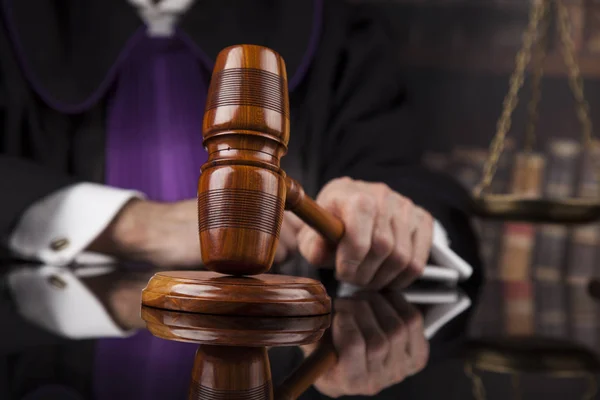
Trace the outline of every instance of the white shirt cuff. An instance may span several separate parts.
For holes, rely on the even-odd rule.
[[[82,253],[85,248],[105,229],[124,205],[133,198],[144,198],[143,194],[135,191],[119,189],[92,183],[79,183],[57,191],[30,206],[22,216],[9,240],[9,245],[12,251],[22,258],[39,260],[45,263],[56,265],[65,265],[75,260],[85,262],[105,262],[107,257],[91,253]]]
[[[62,337],[73,339],[83,339],[109,337],[127,337],[133,334],[135,330],[128,331],[120,328],[110,316],[107,310],[91,291],[67,267],[49,266],[18,268],[11,272],[8,277],[8,286],[21,316],[33,324]]]

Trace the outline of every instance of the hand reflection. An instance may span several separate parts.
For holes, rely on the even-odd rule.
[[[141,272],[122,270],[114,270],[113,272],[96,276],[82,277],[81,280],[88,288],[101,302],[115,322],[124,330],[144,329],[145,324],[140,315],[141,293],[151,277],[156,271],[145,271]]]
[[[334,346],[338,356],[338,364],[317,379],[315,386],[321,393],[334,398],[346,395],[374,395],[387,388],[422,370],[426,364],[429,356],[429,344],[424,335],[423,318],[419,311],[407,302],[400,292],[389,292],[384,295],[377,293],[365,293],[356,295],[351,298],[336,299],[334,305],[335,310],[331,330]],[[302,347],[306,356],[314,350],[314,345]]]

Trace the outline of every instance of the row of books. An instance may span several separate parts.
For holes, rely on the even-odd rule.
[[[549,282],[567,281],[584,283],[600,272],[596,265],[600,259],[600,223],[572,226],[545,224],[529,224],[475,219],[474,223],[480,238],[481,254],[488,276],[506,281],[525,281],[531,279]],[[529,197],[540,197],[552,199],[563,199],[575,197],[600,198],[600,185],[597,178],[600,166],[600,144],[594,141],[589,149],[583,149],[580,143],[570,139],[554,139],[549,141],[546,152],[517,152],[513,142],[508,142],[505,150],[500,158],[497,171],[489,191],[496,194],[511,193]],[[487,149],[458,147],[449,153],[429,153],[423,161],[434,170],[447,171],[471,192],[481,180],[484,166],[488,156]]]
[[[532,1],[492,0],[351,0],[355,3],[367,4],[381,9],[391,25],[399,51],[401,61],[408,65],[455,68],[461,67],[479,70],[493,69],[508,73],[514,68],[514,59],[516,52],[522,45],[523,32],[527,29],[530,8]],[[595,70],[600,53],[600,1],[571,0],[565,1],[571,26],[571,37],[584,74],[596,75]],[[552,8],[546,72],[550,74],[565,74],[562,56],[562,43],[557,32],[556,13]]]
[[[530,336],[560,339],[575,341],[594,350],[600,350],[599,322],[600,308],[599,300],[591,297],[587,289],[587,285],[572,283],[536,281],[506,282],[496,280],[487,282],[475,309],[469,329],[469,336],[475,338],[517,336]]]

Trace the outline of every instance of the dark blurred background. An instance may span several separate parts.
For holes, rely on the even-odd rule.
[[[349,0],[354,3],[378,9],[387,20],[396,44],[396,50],[415,106],[418,125],[431,138],[423,162],[434,168],[451,174],[470,191],[480,182],[484,165],[509,86],[509,79],[515,67],[515,57],[522,44],[533,0]],[[599,309],[587,290],[590,280],[598,277],[600,232],[598,223],[582,226],[548,225],[527,225],[474,219],[481,241],[481,252],[489,282],[478,307],[469,334],[474,338],[500,335],[559,338],[574,340],[594,350],[600,348]],[[599,197],[598,185],[593,168],[600,164],[600,153],[596,141],[585,147],[573,95],[570,88],[557,27],[556,9],[551,7],[547,50],[539,104],[535,146],[532,153],[524,152],[533,65],[529,64],[504,153],[490,190],[496,193],[513,193],[555,198],[576,197]],[[584,83],[584,93],[590,109],[593,128],[600,124],[600,0],[564,0],[571,28],[570,34]],[[598,398],[585,379],[550,380],[541,375],[526,375],[517,383],[508,376],[490,374],[483,380],[490,398],[530,398],[527,394],[548,395],[552,398]]]

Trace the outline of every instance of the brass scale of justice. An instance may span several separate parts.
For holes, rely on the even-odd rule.
[[[515,69],[511,75],[509,89],[505,97],[502,112],[497,123],[497,130],[490,146],[490,155],[486,161],[482,180],[473,193],[474,211],[479,217],[499,220],[536,223],[547,223],[571,225],[591,223],[600,219],[600,199],[590,198],[545,199],[528,197],[516,194],[495,194],[486,192],[494,177],[499,159],[503,151],[506,136],[511,126],[511,117],[517,105],[519,92],[524,83],[525,72],[534,48],[532,75],[532,97],[529,104],[529,118],[525,140],[525,150],[531,152],[534,145],[538,106],[541,94],[541,86],[552,7],[556,12],[557,25],[564,61],[567,68],[569,86],[575,99],[576,113],[582,128],[582,139],[584,148],[589,151],[593,145],[592,126],[589,106],[584,96],[583,80],[575,55],[574,47],[570,34],[571,28],[567,9],[562,0],[540,0],[532,1],[527,28],[523,35],[523,43],[515,58]],[[580,398],[587,400],[595,399],[598,389],[596,374],[600,371],[600,362],[597,356],[587,348],[558,339],[538,337],[487,338],[470,343],[465,361],[465,373],[472,383],[472,393],[475,400],[484,400],[486,396],[484,381],[478,371],[510,375],[514,399],[521,399],[521,377],[526,374],[541,374],[554,379],[559,378],[583,379],[587,381],[587,386]],[[593,165],[596,180],[600,180],[600,166]]]
[[[495,135],[490,145],[490,154],[484,165],[483,178],[473,193],[473,212],[481,218],[538,223],[547,223],[573,225],[589,223],[600,219],[600,198],[575,198],[554,199],[534,198],[517,194],[508,194],[490,193],[489,188],[495,175],[498,163],[504,149],[506,136],[511,127],[511,117],[518,103],[519,93],[525,81],[525,71],[531,59],[533,61],[531,82],[532,94],[528,109],[529,117],[525,139],[525,152],[532,152],[534,143],[539,101],[541,97],[541,81],[543,76],[551,15],[551,6],[555,5],[558,30],[564,62],[567,68],[569,86],[574,97],[577,117],[581,125],[583,147],[590,152],[593,145],[593,133],[589,105],[584,96],[584,85],[570,34],[571,28],[567,9],[562,0],[533,0],[527,28],[523,35],[522,46],[515,57],[515,68],[510,78],[509,89],[504,99],[502,112],[497,122]],[[593,165],[596,180],[600,180],[600,166]],[[593,158],[592,162],[597,163]]]

